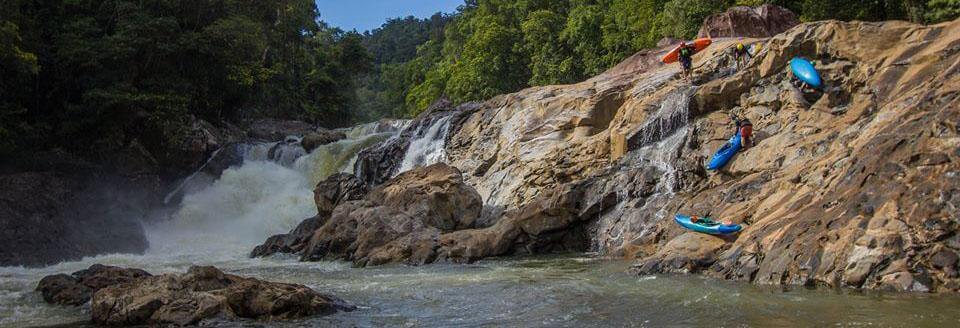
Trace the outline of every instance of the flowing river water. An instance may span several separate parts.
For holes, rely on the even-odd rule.
[[[262,150],[278,144],[253,145],[243,164],[227,170],[217,179],[186,194],[170,220],[146,226],[150,248],[144,255],[104,255],[42,268],[0,267],[0,327],[63,326],[86,326],[90,315],[88,306],[77,308],[45,304],[34,288],[44,275],[77,271],[96,263],[141,268],[155,274],[184,272],[192,265],[212,265],[231,273],[275,281],[304,284],[325,293],[334,294],[359,306],[357,311],[291,321],[273,322],[211,322],[220,326],[464,327],[489,326],[601,327],[622,326],[653,327],[674,326],[850,326],[939,327],[960,326],[960,297],[922,294],[896,294],[842,290],[779,289],[691,276],[666,275],[640,277],[627,273],[630,261],[600,259],[587,254],[491,259],[469,265],[439,264],[416,267],[397,265],[369,268],[353,268],[349,263],[333,262],[302,263],[290,255],[256,259],[246,257],[251,249],[271,235],[288,231],[303,219],[316,214],[311,191],[316,182],[337,171],[350,171],[358,150],[396,134],[375,132],[368,125],[348,132],[349,138],[320,148],[294,160],[271,160]],[[415,140],[407,156],[417,156],[415,162],[403,161],[406,169],[442,159],[442,146],[435,145],[443,136],[427,133],[428,140]]]

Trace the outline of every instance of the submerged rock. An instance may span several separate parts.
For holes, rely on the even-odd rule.
[[[213,267],[192,266],[186,274],[167,274],[154,276],[142,270],[95,265],[71,275],[55,275],[45,277],[38,286],[47,302],[66,305],[80,305],[90,299],[92,321],[100,325],[121,326],[160,325],[195,325],[206,319],[221,318],[229,319],[244,318],[263,320],[288,319],[317,315],[328,315],[340,311],[351,311],[356,308],[335,297],[318,293],[303,285],[270,282],[227,274]]]

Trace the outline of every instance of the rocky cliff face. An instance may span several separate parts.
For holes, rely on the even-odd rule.
[[[701,272],[721,277],[767,284],[801,284],[927,291],[960,289],[957,277],[958,226],[960,202],[960,137],[958,133],[960,74],[960,21],[927,27],[901,22],[873,23],[829,21],[803,24],[769,39],[747,39],[765,46],[748,67],[736,72],[726,51],[735,41],[718,39],[708,50],[695,56],[694,85],[677,79],[678,68],[656,62],[665,49],[642,52],[600,76],[575,85],[538,87],[491,99],[470,109],[451,131],[446,144],[447,162],[463,171],[465,181],[479,192],[486,206],[502,208],[504,214],[493,220],[490,227],[457,231],[441,238],[447,258],[469,260],[487,256],[564,249],[594,250],[613,257],[639,258],[636,272]],[[740,153],[726,169],[714,174],[703,169],[707,159],[735,131],[728,117],[732,112],[750,118],[756,126],[756,146]],[[725,239],[688,233],[671,221],[675,213],[705,215],[746,224],[744,233]],[[792,85],[787,62],[796,55],[812,59],[827,83],[825,90],[806,94]]]

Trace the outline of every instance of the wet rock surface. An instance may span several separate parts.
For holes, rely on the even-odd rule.
[[[80,305],[90,301],[92,321],[97,324],[110,326],[171,325],[179,326],[196,325],[207,319],[228,320],[242,318],[262,320],[290,319],[318,315],[327,315],[342,311],[353,311],[355,307],[336,297],[319,293],[303,285],[270,282],[227,274],[214,267],[193,266],[184,274],[151,275],[143,270],[94,265],[87,269],[76,272],[71,275],[60,274],[45,277],[37,286],[47,302],[64,305]]]
[[[375,146],[365,149],[359,153],[353,170],[360,180],[371,186],[380,185],[396,175],[400,170],[411,142],[414,138],[422,138],[428,132],[429,128],[441,120],[446,119],[451,120],[451,130],[457,129],[461,121],[470,114],[477,104],[470,103],[455,106],[448,100],[443,98],[433,104],[397,136]]]
[[[129,283],[151,275],[145,271],[137,269],[131,269],[95,264],[87,269],[78,271],[71,274],[59,274],[44,277],[38,284],[36,290],[40,292],[46,302],[61,305],[82,305],[89,301],[92,295],[102,288],[118,284]]]

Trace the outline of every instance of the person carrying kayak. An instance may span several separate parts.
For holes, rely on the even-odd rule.
[[[741,138],[741,146],[745,149],[750,147],[754,145],[754,141],[752,137],[752,132],[753,126],[751,121],[747,118],[740,119],[739,117],[732,113],[731,120],[735,123],[736,129],[736,133],[739,133]]]
[[[745,66],[748,59],[752,58],[753,54],[751,54],[747,46],[746,46],[741,42],[736,45],[733,52],[736,64],[738,70]]]
[[[680,44],[678,60],[681,65],[682,69],[682,74],[684,78],[689,79],[691,74],[692,68],[692,55],[696,52],[696,48],[692,45],[688,45],[685,41],[681,41]]]

